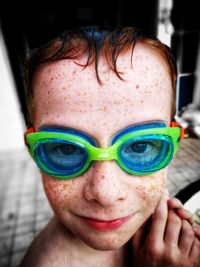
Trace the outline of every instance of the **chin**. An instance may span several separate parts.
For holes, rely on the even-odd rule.
[[[130,239],[132,235],[128,236],[122,236],[123,234],[118,235],[113,233],[101,233],[101,235],[96,234],[94,237],[94,235],[80,236],[78,237],[88,246],[96,250],[105,251],[112,250],[116,250],[120,248],[126,244]]]

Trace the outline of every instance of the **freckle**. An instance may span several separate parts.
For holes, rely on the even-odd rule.
[[[48,94],[50,94],[50,91],[48,91]]]
[[[54,78],[55,77],[51,77],[50,80],[52,81]]]
[[[136,85],[136,89],[139,89],[139,85]]]
[[[121,101],[119,101],[115,100],[114,103],[114,104],[118,105],[121,104]]]
[[[63,87],[61,88],[64,90],[67,88]]]
[[[61,116],[58,114],[55,116],[58,118]]]
[[[63,189],[67,189],[69,186],[69,184],[63,184]]]
[[[47,115],[50,113],[46,112],[46,116]]]

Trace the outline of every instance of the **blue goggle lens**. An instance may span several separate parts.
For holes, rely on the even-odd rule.
[[[130,140],[122,145],[120,149],[119,154],[121,160],[126,167],[131,170],[138,172],[153,171],[159,168],[161,163],[165,161],[168,162],[171,158],[173,154],[173,152],[171,148],[171,143],[167,139],[151,137],[145,137],[145,139],[142,137],[136,137],[138,138],[134,138],[134,140]],[[170,158],[166,161],[166,157]]]
[[[64,141],[60,140],[56,141],[54,140],[53,142],[49,141],[49,142],[40,143],[35,151],[39,157],[41,162],[51,170],[51,171],[66,175],[71,175],[77,172],[84,166],[87,161],[88,157],[88,154],[85,148],[69,141]]]

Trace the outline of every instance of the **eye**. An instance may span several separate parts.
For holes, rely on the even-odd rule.
[[[151,135],[147,136],[139,136],[125,142],[120,148],[119,152],[119,156],[121,161],[129,170],[133,170],[138,172],[155,171],[166,166],[171,158],[171,154],[173,150],[171,148],[170,143],[165,137],[161,136],[154,136]]]
[[[153,161],[159,156],[162,151],[163,147],[162,142],[161,140],[134,140],[136,141],[129,142],[125,144],[122,148],[120,152],[121,157],[127,162],[130,162],[130,164],[149,164]]]
[[[134,143],[128,146],[125,151],[127,153],[144,153],[146,150],[151,149],[151,145],[144,142],[138,142]]]
[[[67,169],[79,168],[81,166],[86,162],[87,158],[87,152],[84,147],[79,146],[78,144],[74,144],[67,141],[65,142],[47,142],[42,144],[39,149],[39,154],[42,159],[42,160],[48,167],[52,169],[56,168]]]
[[[85,151],[82,149],[74,145],[68,144],[63,144],[59,145],[55,146],[57,147],[52,147],[51,152],[49,152],[58,156],[67,156],[76,155],[80,155],[84,154]]]
[[[143,157],[152,156],[158,153],[159,153],[159,144],[154,142],[144,141],[139,141],[137,142],[131,143],[124,148],[123,153],[127,154],[128,157],[133,157],[133,158],[137,156],[138,158]]]
[[[71,164],[72,166],[75,165],[80,164],[83,159],[84,159],[85,155],[85,150],[82,148],[72,144],[52,144],[47,147],[47,151],[49,159],[53,162],[60,165],[64,165],[66,166]]]

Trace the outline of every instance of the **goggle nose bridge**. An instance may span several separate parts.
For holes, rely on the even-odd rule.
[[[90,153],[90,160],[101,161],[112,160],[116,160],[117,158],[116,152],[117,148],[117,144],[114,144],[106,148],[93,147],[92,149],[92,153]]]

